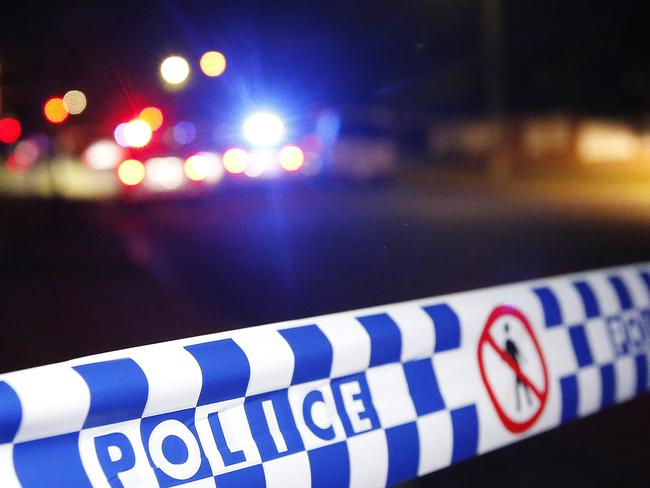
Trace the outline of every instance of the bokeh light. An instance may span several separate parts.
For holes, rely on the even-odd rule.
[[[269,112],[258,112],[251,115],[244,121],[243,128],[244,137],[253,145],[260,146],[271,146],[281,142],[285,132],[284,124],[281,118],[274,114]]]
[[[266,173],[266,177],[270,175],[277,172],[277,164],[273,152],[267,149],[258,149],[250,152],[249,157],[248,165],[245,171],[245,174],[250,177],[255,178],[259,177]]]
[[[235,174],[243,173],[246,169],[248,165],[249,158],[248,154],[244,149],[238,148],[230,148],[224,153],[223,158],[223,165],[226,170],[230,173]]]
[[[63,98],[55,97],[48,100],[45,104],[43,110],[45,116],[47,120],[51,123],[57,124],[64,122],[68,118],[69,114],[64,103]]]
[[[146,122],[136,119],[127,123],[124,128],[123,135],[126,142],[127,146],[138,148],[143,147],[148,144],[152,137],[152,131],[150,126]]]
[[[279,152],[278,156],[280,164],[284,169],[291,172],[296,171],[301,168],[304,162],[304,154],[301,148],[292,145],[283,147]]]
[[[128,143],[125,137],[125,130],[127,123],[121,123],[115,128],[114,133],[114,138],[117,143],[118,144],[123,147],[128,147]]]
[[[0,142],[7,144],[10,144],[16,142],[20,138],[22,131],[21,125],[17,119],[13,118],[2,118],[0,121]]]
[[[183,160],[177,157],[159,157],[152,158],[145,162],[146,172],[144,183],[146,187],[155,190],[174,190],[179,188],[183,182]]]
[[[206,76],[213,77],[218,77],[225,71],[226,67],[226,60],[225,56],[221,53],[216,51],[211,51],[204,53],[200,60],[200,67],[203,72]]]
[[[161,127],[163,123],[164,119],[163,115],[161,110],[155,107],[151,106],[145,108],[140,112],[139,119],[147,123],[150,127],[152,131],[155,131]]]
[[[163,61],[160,68],[162,78],[168,83],[172,85],[178,85],[184,82],[188,78],[190,70],[188,62],[183,58],[179,56],[170,56]]]
[[[87,105],[87,99],[84,93],[78,90],[70,90],[64,95],[63,99],[64,107],[69,114],[73,115],[77,115],[82,113],[85,109]]]
[[[219,181],[223,178],[224,170],[219,154],[212,152],[201,152],[186,158],[184,165],[186,177],[192,181],[210,183],[215,183]]]
[[[173,137],[176,142],[181,145],[187,145],[193,142],[196,136],[196,130],[195,126],[190,122],[186,121],[182,121],[173,126]]]
[[[223,167],[221,155],[215,152],[204,151],[197,154],[203,158],[208,162],[208,166],[209,170],[205,182],[209,184],[215,184],[222,180],[224,175],[224,167]]]
[[[82,155],[83,161],[90,167],[97,170],[105,170],[115,168],[123,159],[125,155],[125,151],[113,141],[106,139],[96,141],[89,145]]]
[[[145,168],[142,162],[134,159],[128,159],[119,164],[117,171],[118,177],[121,183],[127,186],[135,186],[142,182],[145,176]]]
[[[37,142],[30,139],[26,139],[18,143],[10,157],[10,162],[11,169],[18,173],[26,171],[41,155],[41,151]]]
[[[185,173],[188,178],[193,181],[202,181],[208,178],[210,170],[210,163],[208,159],[200,154],[189,156],[185,161],[184,166]]]

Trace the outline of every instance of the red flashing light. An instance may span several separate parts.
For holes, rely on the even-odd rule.
[[[21,125],[17,119],[13,118],[2,118],[0,121],[0,142],[7,144],[11,144],[15,142],[20,138],[22,131]]]

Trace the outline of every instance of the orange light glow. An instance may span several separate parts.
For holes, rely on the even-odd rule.
[[[62,98],[55,97],[48,100],[44,106],[44,114],[47,120],[52,123],[56,124],[61,123],[66,120],[69,115],[64,102]]]
[[[304,154],[302,150],[297,146],[284,146],[280,151],[278,155],[279,160],[282,167],[286,170],[291,172],[296,171],[303,165],[304,161]]]
[[[161,127],[164,119],[161,110],[155,107],[151,106],[152,107],[147,107],[142,110],[138,118],[146,123],[151,127],[151,131],[155,131]]]
[[[221,53],[216,51],[211,51],[204,53],[200,60],[200,65],[201,69],[206,76],[212,77],[216,77],[221,75],[225,71],[226,67],[226,60],[225,56]]]
[[[135,186],[142,182],[145,176],[145,168],[142,162],[134,159],[129,159],[122,162],[117,169],[118,177],[121,183],[127,186]]]
[[[224,153],[223,158],[223,163],[224,167],[229,173],[236,174],[243,173],[246,169],[248,167],[249,157],[248,153],[244,149],[238,148],[231,148]]]

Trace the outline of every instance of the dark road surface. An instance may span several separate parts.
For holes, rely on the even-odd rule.
[[[0,373],[114,349],[235,328],[417,298],[581,270],[650,259],[650,218],[641,218],[639,213],[592,214],[588,208],[568,212],[562,207],[478,186],[412,185],[398,183],[381,186],[267,186],[220,193],[197,201],[95,204],[85,203],[0,201],[0,317]],[[628,486],[650,486],[650,400],[647,396],[575,424],[448,469],[419,481],[424,486],[607,486],[628,482]]]

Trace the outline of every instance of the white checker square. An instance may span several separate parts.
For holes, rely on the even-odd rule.
[[[418,418],[416,422],[418,431],[419,445],[419,452],[418,477],[443,468],[450,465],[452,457],[453,435],[450,413],[446,410],[425,415]]]
[[[588,281],[597,299],[599,306],[601,316],[606,316],[618,314],[621,310],[620,303],[612,285],[606,273],[600,273],[592,275]]]
[[[199,365],[190,353],[184,348],[176,344],[157,344],[149,348],[140,348],[132,352],[131,357],[142,369],[147,379],[148,385],[148,396],[146,405],[142,417],[152,416],[172,411],[182,410],[196,406],[202,386],[202,375]]]
[[[576,357],[567,327],[559,326],[544,330],[542,334],[538,335],[540,341],[540,345],[544,353],[547,365],[547,367],[552,367],[552,370],[559,378],[574,373],[579,368]]]
[[[90,404],[90,393],[87,385],[80,375],[73,369],[62,364],[56,364],[25,370],[7,375],[3,378],[12,387],[19,397],[22,407],[22,418],[20,426],[14,441],[21,442],[77,431],[81,429],[86,419]],[[51,421],[57,419],[56,423]]]
[[[332,370],[330,376],[334,378],[344,376],[362,371],[368,368],[370,359],[370,338],[364,327],[350,314],[326,316],[318,319],[316,323],[331,343],[333,350]]]
[[[629,399],[635,396],[636,384],[636,368],[634,356],[627,356],[617,359],[614,363],[616,389],[616,402],[621,402]]]
[[[263,465],[267,488],[311,488],[311,472],[308,454],[305,450],[304,451],[264,462]]]
[[[472,403],[476,403],[476,396],[477,392],[484,391],[484,386],[482,382],[477,362],[472,353],[472,360],[468,360],[468,349],[456,350],[438,353],[434,355],[433,360],[434,369],[438,382],[440,392],[448,409],[457,408]],[[460,382],[459,378],[464,378]]]
[[[384,430],[376,430],[349,438],[347,444],[350,460],[350,488],[377,488],[386,486],[388,470],[388,447]]]
[[[425,313],[422,308],[412,303],[406,304],[398,304],[390,307],[389,314],[398,326],[400,330],[402,342],[401,361],[404,362],[416,359],[421,359],[433,355],[434,341],[434,325],[429,315]]]
[[[585,325],[585,331],[590,350],[595,363],[602,365],[611,362],[615,356],[611,343],[605,322],[602,318],[596,318],[588,321]]]
[[[599,410],[601,402],[601,383],[600,368],[597,366],[588,366],[580,369],[577,374],[578,390],[579,390],[578,409],[579,416],[583,417],[593,413]]]
[[[371,368],[366,372],[366,376],[372,399],[382,427],[387,428],[413,421],[417,416],[410,394],[403,367],[401,363],[394,363]]]
[[[0,444],[0,481],[1,479],[3,488],[21,488],[21,484],[20,484],[15,471],[13,461],[13,444]]]
[[[234,331],[232,338],[244,352],[248,359],[250,366],[250,378],[246,395],[250,396],[284,388],[291,384],[294,368],[294,354],[286,340],[275,329],[263,327]]]

